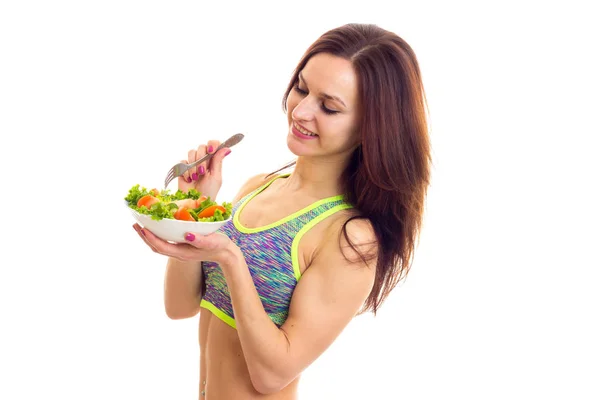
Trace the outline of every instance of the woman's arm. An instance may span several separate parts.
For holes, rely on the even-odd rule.
[[[199,312],[203,286],[204,286],[201,262],[194,262],[182,261],[169,257],[166,268],[164,283],[164,305],[167,316],[172,319],[182,319],[195,316]]]
[[[183,261],[169,256],[166,268],[164,284],[164,305],[167,316],[172,319],[178,319],[189,318],[197,315],[200,310],[200,303],[204,286],[201,262],[195,261]],[[261,174],[252,177],[244,184],[232,201],[234,203],[238,201],[250,192],[262,184],[266,174]]]
[[[364,220],[352,220],[347,226],[349,237],[361,252],[373,256],[366,266],[348,245],[342,234],[342,251],[338,237],[342,223],[335,223],[311,264],[298,283],[293,295],[287,320],[279,329],[265,312],[245,262],[238,257],[222,266],[231,295],[237,329],[255,390],[265,394],[279,391],[286,386],[327,349],[360,309],[371,291],[374,281],[377,246],[374,233],[369,222]],[[351,261],[345,260],[345,254]]]

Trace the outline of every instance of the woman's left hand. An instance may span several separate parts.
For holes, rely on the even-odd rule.
[[[161,239],[148,230],[143,228],[137,223],[132,226],[144,241],[154,252],[184,261],[212,261],[221,264],[230,262],[237,257],[241,256],[241,252],[238,246],[233,243],[226,235],[219,233],[214,233],[207,235],[201,235],[190,232],[185,235],[186,243],[171,243]]]

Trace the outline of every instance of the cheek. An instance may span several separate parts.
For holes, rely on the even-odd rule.
[[[356,115],[352,115],[347,122],[347,128],[348,136],[353,143],[359,144],[361,140],[360,133],[359,125],[357,121]]]
[[[330,126],[334,131],[339,132],[341,137],[345,137],[346,138],[355,136],[357,131],[356,128],[350,119],[343,118],[345,119],[340,119]]]
[[[339,140],[343,142],[348,143],[352,146],[356,145],[360,143],[360,136],[358,128],[354,122],[350,119],[347,120],[339,121],[334,128],[333,126],[334,131],[340,132],[340,135],[338,136]]]

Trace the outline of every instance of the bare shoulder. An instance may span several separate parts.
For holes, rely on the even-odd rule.
[[[251,177],[243,184],[234,198],[232,202],[235,203],[251,192],[267,182],[266,177],[270,174],[266,173],[261,173]]]
[[[346,230],[350,239],[354,242],[361,245],[372,244],[377,243],[377,237],[372,222],[368,219],[359,217],[353,212],[346,213],[346,217],[343,221],[346,225]]]
[[[340,257],[345,259],[344,264],[353,264],[366,266],[374,270],[379,245],[375,230],[370,220],[358,217],[355,211],[350,209],[337,212],[328,227],[324,233],[325,237],[319,253],[324,257],[330,258],[332,257],[336,258]]]
[[[373,288],[377,271],[378,243],[373,225],[368,219],[360,218],[351,218],[357,216],[351,209],[339,211],[330,217],[320,236],[319,241],[308,266],[298,286],[304,288],[311,285],[311,290],[299,291],[298,297],[304,295],[312,297],[322,289],[321,300],[335,309],[335,313],[347,316],[348,320],[357,313],[364,304]],[[311,307],[310,311],[314,313],[315,307]],[[310,318],[315,318],[311,313]]]
[[[328,230],[328,234],[332,235],[333,234],[342,235],[343,241],[347,243],[347,239],[356,244],[360,244],[361,245],[377,243],[377,237],[372,222],[368,219],[360,216],[352,209],[347,209],[337,213],[331,223]],[[347,236],[344,233],[344,225]]]

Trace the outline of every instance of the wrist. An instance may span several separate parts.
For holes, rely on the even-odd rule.
[[[230,242],[225,249],[221,252],[218,262],[222,269],[228,270],[240,263],[244,258],[242,253],[238,246],[237,246],[232,242]]]

